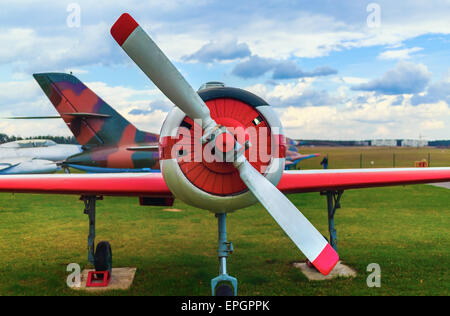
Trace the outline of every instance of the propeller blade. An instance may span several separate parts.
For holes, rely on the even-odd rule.
[[[115,22],[111,29],[112,36],[128,55],[166,96],[178,107],[192,119],[201,119],[203,128],[208,129],[217,125],[212,119],[208,108],[204,102],[160,49],[148,35],[129,14],[125,13]]]
[[[282,193],[268,180],[261,174],[244,158],[243,162],[237,166],[241,178],[250,190],[261,203],[289,237],[303,253],[322,274],[328,275],[337,263],[339,259],[338,255],[322,235],[290,201],[286,196]]]

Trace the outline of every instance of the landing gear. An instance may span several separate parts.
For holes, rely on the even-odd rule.
[[[89,219],[89,225],[88,248],[88,260],[91,264],[95,266],[95,271],[108,271],[111,275],[112,267],[112,253],[110,243],[106,241],[99,242],[95,251],[95,241],[96,205],[96,200],[103,200],[103,196],[82,196],[81,198],[85,205],[84,214],[88,215]]]
[[[112,252],[110,243],[106,241],[102,241],[97,244],[96,251],[94,257],[94,262],[95,270],[98,271],[108,271],[110,276],[112,272]]]
[[[335,228],[334,217],[336,210],[341,207],[340,202],[340,200],[344,192],[344,191],[340,190],[338,191],[331,191],[321,192],[321,195],[326,195],[327,199],[328,218],[328,222],[330,237],[330,244],[333,248],[336,252],[337,250],[337,232]]]
[[[344,192],[345,191],[341,190],[337,191],[327,191],[319,193],[327,197],[328,222],[328,224],[330,237],[330,241],[324,236],[328,243],[329,242],[333,249],[337,252],[337,232],[335,228],[334,217],[337,209],[341,207],[340,200]],[[306,263],[309,267],[317,270],[311,262],[307,258]]]
[[[237,296],[237,279],[228,275],[226,267],[226,260],[229,255],[233,252],[233,247],[232,243],[227,241],[226,222],[226,213],[215,214],[218,219],[218,254],[220,265],[220,275],[217,277],[211,280],[212,296]]]

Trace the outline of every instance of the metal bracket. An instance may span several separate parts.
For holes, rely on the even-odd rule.
[[[215,278],[211,280],[212,295],[215,296],[215,292],[216,288],[219,283],[224,282],[231,283],[234,291],[234,295],[237,296],[237,279],[228,275],[227,273],[226,260],[229,255],[233,252],[234,248],[232,242],[227,242],[226,221],[226,213],[215,214],[218,219],[218,255],[220,263],[220,275]]]
[[[81,196],[79,200],[83,200],[85,206],[84,210],[84,214],[88,215],[89,219],[89,226],[88,245],[87,250],[88,248],[88,261],[94,265],[95,240],[95,236],[96,208],[96,200],[103,200],[103,196],[93,196]]]
[[[344,192],[342,189],[338,191],[329,191],[321,192],[321,195],[326,195],[327,199],[328,219],[328,223],[330,238],[330,244],[336,252],[337,250],[337,232],[335,228],[334,218],[337,208],[341,208],[340,201],[342,196]]]

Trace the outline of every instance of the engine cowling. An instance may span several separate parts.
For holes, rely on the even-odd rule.
[[[256,203],[256,199],[240,178],[238,170],[234,167],[229,156],[224,154],[223,159],[217,159],[216,149],[220,148],[226,153],[233,142],[224,138],[216,140],[207,144],[202,144],[202,130],[199,124],[188,117],[179,108],[174,107],[168,115],[162,127],[160,137],[160,151],[161,169],[166,183],[174,195],[178,198],[193,206],[213,211],[217,213],[227,212],[243,208]],[[236,141],[241,145],[247,159],[256,169],[275,185],[279,182],[284,168],[285,160],[285,141],[280,120],[271,107],[261,98],[245,90],[227,87],[213,87],[200,90],[198,93],[210,110],[211,116],[218,124],[226,127],[233,135]]]

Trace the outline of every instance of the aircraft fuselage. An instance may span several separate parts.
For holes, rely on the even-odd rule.
[[[159,169],[159,154],[158,150],[149,151],[147,150],[134,150],[133,147],[128,144],[127,145],[115,146],[104,146],[94,147],[91,149],[86,149],[81,153],[68,157],[65,161],[65,165],[76,165],[100,168],[136,169],[148,168],[155,169]],[[139,144],[133,144],[135,148],[137,145],[142,146],[157,146],[157,143],[141,143]]]

